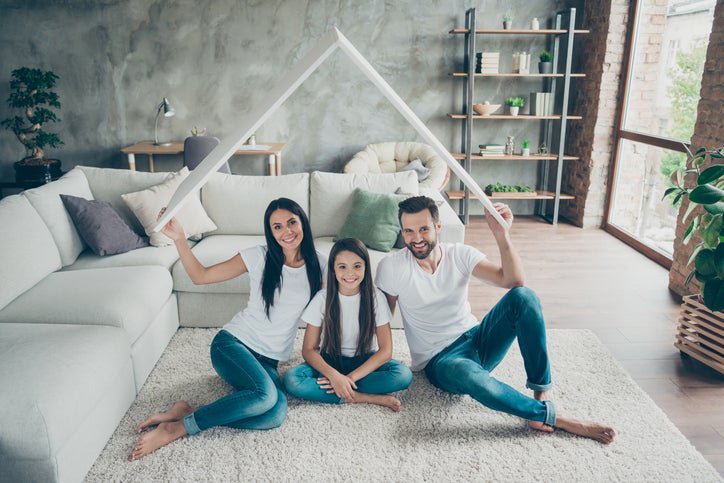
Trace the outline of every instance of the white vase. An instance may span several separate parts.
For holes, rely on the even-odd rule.
[[[511,116],[517,116],[519,112],[519,106],[509,106],[509,111]]]
[[[522,151],[522,156],[530,156],[530,148],[523,148]]]
[[[531,30],[539,30],[539,22],[538,18],[533,18],[533,19],[531,23]]]

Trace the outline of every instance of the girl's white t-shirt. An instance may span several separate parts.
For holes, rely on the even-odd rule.
[[[479,322],[472,313],[468,298],[468,285],[475,266],[487,256],[473,247],[458,243],[440,243],[442,257],[434,274],[423,271],[407,247],[384,258],[378,265],[376,275],[376,284],[379,289],[393,296],[398,296],[397,303],[401,313],[412,361],[412,369],[416,371],[422,370],[428,361],[453,342],[461,335]]]
[[[250,348],[262,355],[278,361],[285,361],[289,359],[292,351],[300,316],[308,304],[311,293],[305,265],[295,268],[284,265],[282,271],[282,281],[280,289],[276,291],[273,304],[267,317],[262,296],[261,285],[267,250],[267,246],[255,246],[239,252],[247,268],[250,279],[250,293],[247,307],[238,313],[223,328]],[[325,255],[317,252],[323,279],[325,279],[327,259]]]
[[[341,321],[341,352],[343,357],[354,357],[356,352],[360,330],[359,323],[359,313],[361,294],[346,296],[340,293],[339,297]],[[324,317],[326,302],[326,289],[322,289],[314,297],[302,315],[302,320],[312,326],[321,327]],[[375,289],[375,326],[381,326],[390,322],[391,315],[386,298],[379,289]],[[373,352],[378,350],[376,337],[374,336],[371,349]]]

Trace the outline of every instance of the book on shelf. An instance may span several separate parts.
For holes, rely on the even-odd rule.
[[[498,150],[503,151],[505,147],[504,145],[500,144],[479,144],[479,148],[481,149],[494,150]]]
[[[552,101],[552,94],[547,92],[530,92],[530,114],[536,116],[547,116],[553,114]]]

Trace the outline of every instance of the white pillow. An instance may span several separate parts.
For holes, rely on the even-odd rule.
[[[424,166],[420,158],[416,158],[399,171],[406,171],[411,170],[416,172],[419,182],[423,181],[428,177],[430,173],[430,169]]]
[[[172,240],[160,232],[155,233],[150,230],[155,225],[160,210],[167,206],[177,188],[189,174],[188,168],[184,167],[180,172],[170,173],[164,182],[148,189],[120,195],[123,200],[139,220],[150,239],[150,244],[157,247],[173,244]],[[194,196],[189,197],[175,217],[183,227],[187,238],[193,236],[216,230],[216,226],[206,213],[201,203],[197,192]]]

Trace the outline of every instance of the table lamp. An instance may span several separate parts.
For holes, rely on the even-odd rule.
[[[175,111],[171,107],[167,98],[165,96],[162,101],[159,105],[157,109],[157,113],[155,118],[154,137],[154,145],[159,145],[166,146],[172,144],[169,142],[163,143],[159,143],[157,135],[157,131],[159,116],[163,110],[164,117],[171,117],[175,115]]]

